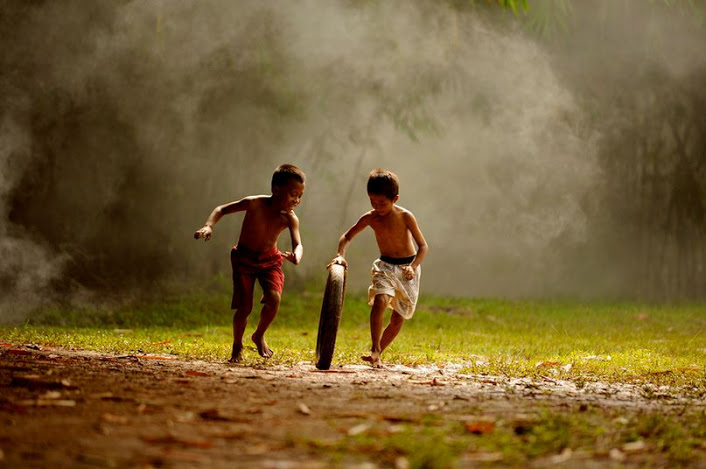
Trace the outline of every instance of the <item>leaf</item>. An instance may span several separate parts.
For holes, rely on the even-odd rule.
[[[465,425],[466,430],[470,433],[478,435],[485,434],[489,434],[495,432],[495,422],[486,420],[478,420],[480,421],[468,422]]]
[[[208,449],[213,447],[213,443],[206,440],[191,440],[179,438],[172,435],[167,435],[165,436],[143,436],[142,439],[146,442],[152,444],[178,444],[183,446],[204,449]]]
[[[558,367],[562,365],[561,362],[551,361],[547,361],[545,362],[538,362],[536,365],[537,368],[551,368]]]
[[[12,377],[11,386],[21,386],[33,389],[41,388],[44,389],[68,389],[73,390],[78,388],[72,385],[69,380],[65,379],[59,380],[49,380],[41,378],[39,375],[16,375]]]
[[[354,436],[365,432],[371,428],[371,425],[367,423],[363,423],[350,428],[350,429],[346,432],[348,436]]]
[[[213,408],[202,411],[198,414],[201,418],[206,420],[221,421],[225,421],[243,423],[251,423],[252,419],[237,416],[228,414],[225,414],[218,409]]]
[[[176,360],[177,358],[178,357],[170,356],[149,355],[145,354],[136,354],[132,356],[134,357],[146,359],[161,360]]]
[[[631,442],[625,443],[622,447],[622,451],[626,453],[633,453],[645,451],[647,447],[646,443],[642,440],[639,440]]]
[[[298,403],[298,409],[301,414],[306,415],[311,415],[311,411],[306,404],[302,403]]]
[[[76,401],[72,400],[50,399],[32,399],[28,400],[23,400],[18,402],[19,405],[26,406],[49,407],[75,407]]]
[[[116,424],[127,424],[128,422],[128,418],[124,416],[121,416],[109,413],[104,413],[101,417],[101,418],[104,422]]]

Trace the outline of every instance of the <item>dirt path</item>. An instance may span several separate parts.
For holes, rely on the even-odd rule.
[[[540,382],[462,375],[457,368],[409,368],[395,365],[379,371],[363,366],[349,366],[321,373],[308,363],[292,368],[252,368],[221,363],[187,362],[167,356],[112,356],[91,352],[5,344],[0,351],[0,467],[259,467],[285,468],[342,466],[347,467],[410,467],[410,457],[402,452],[346,451],[340,443],[365,432],[392,434],[407,425],[414,425],[432,417],[469,423],[466,431],[484,433],[483,421],[493,425],[500,419],[522,420],[539,406],[577,410],[587,406],[636,410],[692,408],[705,403],[671,394],[669,399],[655,399],[656,388],[647,399],[644,387],[590,383],[579,389],[572,383],[548,379]],[[571,467],[631,462],[631,455],[620,451],[587,455],[564,453],[533,461],[536,466],[572,461]],[[455,463],[463,467],[487,461],[503,464],[502,453],[469,452]]]

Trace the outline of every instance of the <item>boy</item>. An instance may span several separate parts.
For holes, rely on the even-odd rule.
[[[399,200],[399,180],[395,174],[387,170],[375,169],[368,175],[367,190],[372,210],[363,214],[357,222],[343,234],[339,241],[337,256],[330,263],[346,266],[345,252],[352,239],[366,227],[370,226],[374,232],[380,252],[380,258],[373,263],[372,272],[372,283],[368,291],[368,303],[372,306],[370,316],[370,325],[372,344],[371,355],[360,357],[376,368],[382,367],[381,355],[399,333],[404,321],[411,318],[415,309],[419,291],[420,265],[428,251],[428,246],[413,214],[395,203]],[[384,312],[388,306],[392,309],[390,321],[383,332]],[[415,251],[413,240],[418,247]]]
[[[234,311],[233,320],[233,346],[230,362],[240,362],[242,358],[243,336],[253,305],[254,281],[258,280],[263,290],[262,307],[257,328],[251,337],[262,357],[269,358],[273,355],[264,338],[265,332],[277,315],[284,282],[282,267],[284,258],[296,265],[301,261],[303,250],[299,230],[299,221],[293,210],[300,203],[305,187],[305,174],[294,165],[284,164],[276,169],[272,177],[271,195],[250,196],[216,207],[210,215],[204,226],[194,233],[195,239],[203,238],[207,241],[211,238],[213,227],[224,215],[241,211],[246,211],[237,244],[230,250],[233,284],[233,293],[231,307]],[[292,251],[280,252],[277,247],[278,237],[287,227],[291,233]]]

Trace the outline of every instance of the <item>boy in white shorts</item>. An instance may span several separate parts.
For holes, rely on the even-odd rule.
[[[420,265],[428,251],[428,246],[413,214],[395,203],[399,200],[399,180],[395,174],[387,170],[375,169],[368,176],[367,191],[373,209],[363,214],[357,222],[340,237],[337,255],[330,263],[347,266],[345,259],[345,252],[352,239],[368,225],[373,229],[381,256],[372,264],[372,284],[369,289],[369,304],[371,305],[370,324],[372,344],[370,355],[361,358],[377,368],[382,367],[381,354],[399,334],[405,319],[412,318],[416,305],[419,291]],[[383,331],[384,313],[387,307],[392,309],[389,323]]]

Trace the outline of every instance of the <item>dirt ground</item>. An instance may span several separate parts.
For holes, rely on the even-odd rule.
[[[237,467],[282,468],[349,467],[410,467],[404,454],[391,460],[381,459],[371,452],[340,453],[332,460],[332,452],[321,449],[375,426],[385,425],[391,433],[398,427],[436,413],[447,419],[511,416],[518,418],[538,405],[573,408],[584,405],[614,407],[705,406],[701,403],[673,397],[667,402],[644,398],[639,387],[590,383],[578,388],[573,383],[550,379],[536,381],[462,375],[457,367],[411,368],[391,365],[380,371],[364,366],[348,366],[321,372],[307,362],[292,368],[265,367],[257,368],[221,363],[179,361],[176,357],[139,355],[113,356],[94,352],[4,343],[0,350],[0,467]],[[604,467],[631,461],[619,452],[601,455],[564,454],[534,462],[538,465],[564,464],[568,467]],[[498,454],[467,454],[457,464],[462,467],[474,467],[485,462],[503,464]]]

